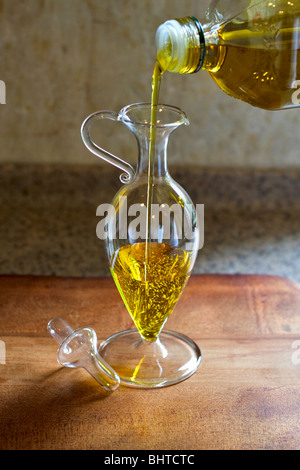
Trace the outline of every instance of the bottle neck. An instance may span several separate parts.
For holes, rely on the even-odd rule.
[[[211,32],[206,32],[199,21],[194,17],[187,17],[168,21],[158,28],[156,35],[156,39],[157,59],[163,71],[168,71],[176,73],[195,73],[202,69],[206,69],[213,72],[217,63],[216,52],[219,50],[214,46],[217,42],[217,38],[211,36]]]

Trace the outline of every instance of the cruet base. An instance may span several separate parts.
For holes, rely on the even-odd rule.
[[[196,372],[200,365],[202,358],[200,349],[191,339],[178,333],[166,330],[161,332],[156,341],[147,341],[142,338],[137,330],[126,330],[115,334],[110,337],[99,346],[99,353],[117,373],[120,378],[120,383],[125,386],[139,388],[157,388],[166,387],[180,382],[186,379]]]

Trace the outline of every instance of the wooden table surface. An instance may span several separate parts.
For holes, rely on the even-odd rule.
[[[62,368],[56,361],[57,344],[47,333],[47,322],[54,317],[63,317],[74,328],[91,325],[96,331],[100,341],[114,333],[133,326],[112,279],[70,279],[23,277],[0,277],[0,449],[15,449],[191,450],[204,449],[300,449],[300,287],[291,281],[280,278],[261,276],[221,276],[205,275],[192,277],[173,314],[167,324],[167,328],[188,335],[200,346],[203,356],[202,366],[191,378],[177,385],[158,390],[140,390],[121,387],[115,392],[105,392],[85,371]]]

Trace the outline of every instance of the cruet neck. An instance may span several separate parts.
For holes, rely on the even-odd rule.
[[[146,175],[151,171],[153,176],[160,177],[166,176],[168,172],[167,163],[167,148],[170,135],[172,131],[171,130],[153,129],[153,132],[139,132],[134,132],[138,142],[139,153],[136,173],[136,177]]]
[[[120,113],[120,119],[133,133],[137,139],[139,151],[139,155],[136,173],[136,177],[149,174],[149,168],[153,176],[160,177],[166,176],[168,172],[167,165],[167,149],[169,138],[172,132],[182,125],[189,125],[189,122],[184,112],[177,107],[166,105],[158,105],[152,108],[151,104],[141,103],[142,104],[131,105],[123,109]]]

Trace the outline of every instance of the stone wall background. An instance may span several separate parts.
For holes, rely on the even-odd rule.
[[[126,104],[150,100],[151,78],[155,58],[154,39],[157,27],[168,18],[190,15],[202,16],[208,1],[195,0],[0,0],[0,79],[5,81],[7,89],[7,105],[0,105],[0,163],[23,163],[104,164],[88,153],[81,141],[80,126],[86,116],[99,109],[119,110]],[[169,150],[169,165],[196,165],[200,167],[283,168],[300,167],[300,109],[276,112],[262,111],[228,97],[220,90],[205,71],[191,76],[178,76],[166,74],[162,83],[161,101],[181,107],[188,115],[192,125],[178,130],[171,139]],[[137,153],[135,140],[125,128],[116,123],[102,122],[99,127],[97,138],[99,144],[131,162],[135,161]]]

